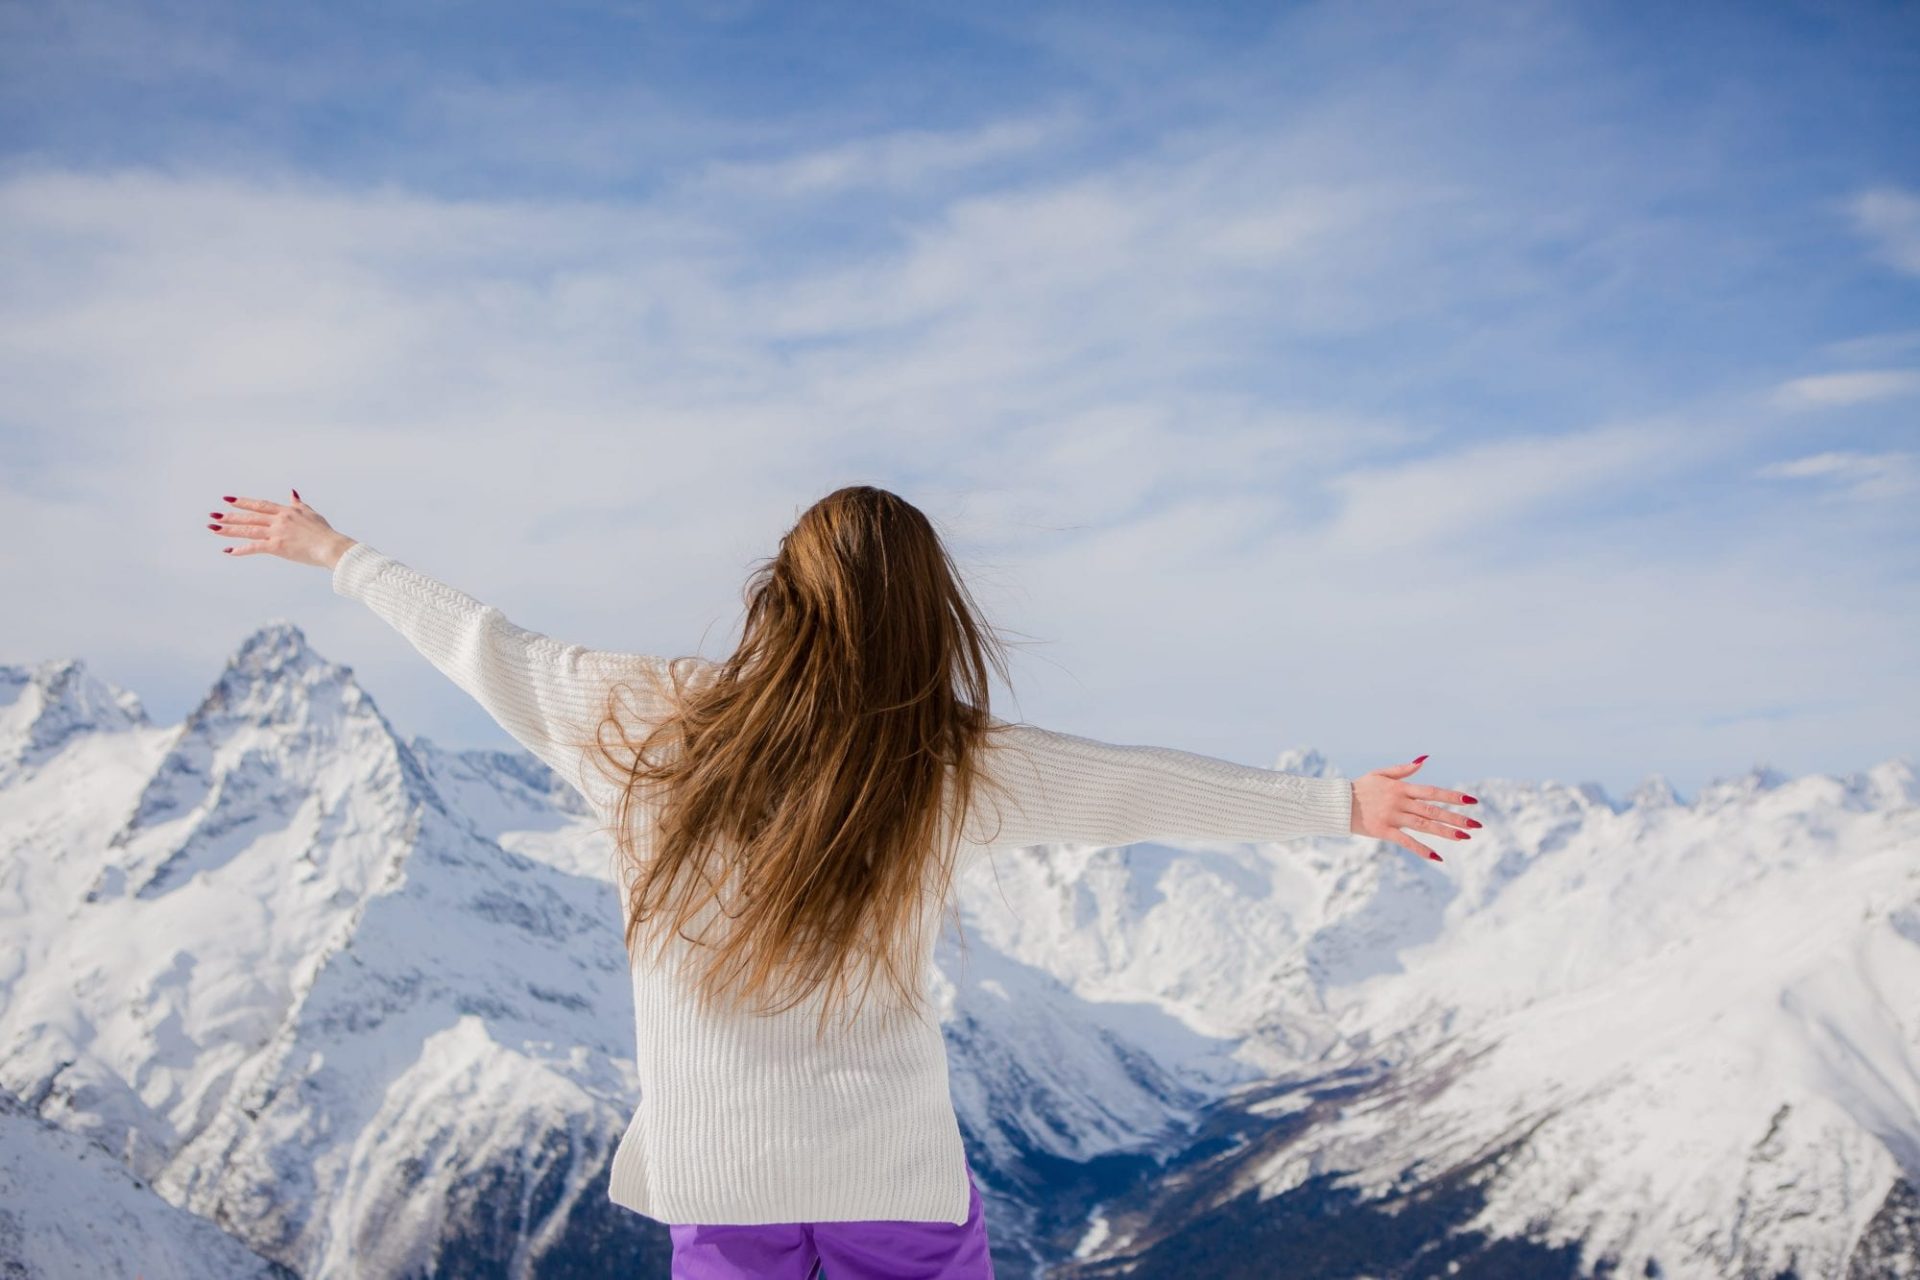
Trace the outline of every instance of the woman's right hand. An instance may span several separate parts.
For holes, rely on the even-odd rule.
[[[1476,804],[1476,797],[1424,784],[1402,781],[1417,770],[1427,757],[1423,755],[1409,763],[1385,767],[1365,774],[1353,782],[1353,833],[1395,842],[1431,860],[1440,861],[1442,857],[1400,829],[1408,828],[1453,839],[1470,838],[1465,828],[1480,828],[1483,824],[1441,808],[1440,804]]]

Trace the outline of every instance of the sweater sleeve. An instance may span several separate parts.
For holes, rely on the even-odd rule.
[[[1351,834],[1352,783],[1349,779],[1314,777],[1264,769],[1168,747],[1117,744],[998,720],[987,771],[1002,787],[982,790],[990,798],[969,824],[969,838],[976,844],[1001,847],[1070,842],[1117,846],[1149,840],[1212,839],[1271,841],[1303,836]]]
[[[334,592],[361,601],[396,630],[432,664],[481,705],[515,739],[585,797],[598,813],[612,795],[613,785],[587,759],[586,748],[594,742],[609,692],[617,682],[634,681],[636,695],[646,699],[653,685],[643,679],[663,658],[590,649],[565,643],[512,624],[500,610],[412,568],[362,542],[354,542],[341,556],[331,572]]]

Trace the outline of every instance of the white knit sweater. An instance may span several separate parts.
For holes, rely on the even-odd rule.
[[[669,1223],[764,1223],[882,1219],[963,1222],[969,1205],[966,1159],[950,1093],[941,1029],[881,1000],[878,983],[859,1019],[817,1044],[813,999],[776,1016],[719,1016],[700,1009],[676,974],[686,945],[661,964],[632,966],[639,1102],[612,1161],[609,1197],[624,1207]],[[1259,841],[1350,833],[1351,782],[1292,775],[1170,748],[1113,744],[1015,723],[986,757],[986,768],[1006,784],[1006,801],[987,794],[993,811],[967,816],[961,853],[1071,842],[1114,847],[1154,839],[1208,838]],[[339,559],[331,577],[334,591],[362,601],[488,711],[509,734],[573,785],[606,822],[618,793],[571,743],[589,739],[611,682],[632,680],[661,657],[593,650],[524,630],[484,603],[357,541]],[[939,931],[928,929],[924,946],[929,957]]]

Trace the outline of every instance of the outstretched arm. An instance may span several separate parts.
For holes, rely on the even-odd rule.
[[[1289,774],[1168,747],[1118,744],[996,719],[988,771],[1001,788],[989,789],[969,821],[968,836],[975,844],[1020,846],[1071,841],[1116,846],[1148,840],[1221,839],[1274,841],[1313,835],[1361,835],[1390,840],[1436,861],[1440,857],[1399,829],[1405,827],[1460,838],[1480,824],[1420,800],[1475,804],[1473,797],[1402,781],[1421,761],[1370,772],[1357,780]]]
[[[1004,785],[1007,800],[986,809],[978,835],[996,846],[1075,842],[1121,845],[1155,839],[1279,840],[1308,835],[1347,835],[1352,830],[1352,785],[1347,779],[1311,777],[1258,768],[1174,748],[1110,743],[1021,723],[997,729],[991,750],[992,776]]]
[[[514,624],[500,610],[337,531],[296,494],[291,505],[250,498],[227,498],[239,511],[219,518],[214,531],[243,540],[225,550],[233,554],[268,554],[329,569],[334,592],[363,602],[411,643],[430,663],[476,700],[511,736],[588,799],[598,813],[613,795],[613,785],[586,756],[614,684],[629,683],[644,716],[653,713],[651,673],[660,671],[664,658],[570,645]]]
[[[646,655],[598,650],[559,641],[515,624],[498,609],[427,575],[362,542],[354,541],[341,553],[332,570],[333,591],[365,604],[410,642],[427,660],[479,703],[515,739],[599,807],[607,787],[586,757],[614,683],[634,682],[636,695],[645,696],[647,669],[663,660]]]

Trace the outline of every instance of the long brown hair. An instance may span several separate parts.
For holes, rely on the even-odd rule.
[[[859,983],[858,1012],[876,975],[883,971],[903,1004],[919,1014],[929,908],[948,902],[961,830],[979,787],[992,784],[978,753],[996,724],[989,714],[989,667],[1008,678],[1004,641],[981,615],[934,526],[918,508],[886,489],[855,484],[835,490],[806,510],[746,582],[743,635],[733,655],[718,664],[683,657],[662,663],[652,682],[654,705],[670,707],[635,740],[612,692],[597,736],[600,759],[624,783],[612,828],[624,875],[629,959],[650,934],[656,960],[673,933],[708,949],[693,984],[703,1002],[779,1012],[819,993],[819,1034]],[[690,937],[687,925],[710,923],[715,912],[734,922],[721,938]]]

